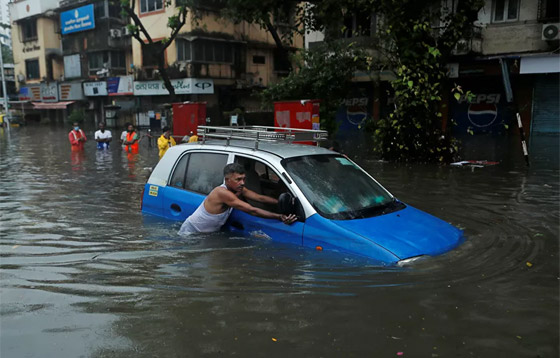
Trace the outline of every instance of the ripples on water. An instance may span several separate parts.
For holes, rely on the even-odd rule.
[[[520,162],[479,169],[441,167],[422,165],[409,166],[363,161],[363,166],[400,199],[464,229],[468,241],[450,253],[405,267],[378,267],[361,258],[316,251],[219,233],[188,240],[175,235],[180,224],[139,214],[140,195],[150,167],[157,162],[157,151],[142,142],[139,156],[126,156],[114,142],[111,152],[97,152],[90,140],[83,156],[71,155],[65,129],[50,127],[29,127],[0,132],[0,250],[1,306],[0,356],[5,357],[121,357],[140,356],[185,357],[234,355],[241,356],[391,357],[400,352],[409,357],[558,357],[558,164],[543,152],[535,155],[533,166],[527,170]],[[548,151],[558,150],[557,140],[551,140]]]

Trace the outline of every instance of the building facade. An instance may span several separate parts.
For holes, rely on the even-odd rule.
[[[188,101],[207,102],[207,114],[212,124],[228,124],[229,118],[224,113],[238,108],[246,112],[260,111],[260,103],[252,94],[255,89],[264,88],[287,74],[288,68],[280,61],[276,51],[276,45],[271,35],[259,26],[243,22],[236,24],[219,17],[220,7],[211,1],[194,2],[201,17],[195,20],[190,10],[186,23],[181,29],[177,37],[165,51],[168,73],[175,83],[178,101]],[[157,81],[157,64],[149,55],[149,47],[144,47],[144,54],[139,41],[132,40],[133,66],[135,73],[134,93],[138,96],[139,106],[138,122],[145,124],[165,107],[168,100],[161,85],[155,87],[153,81]],[[174,3],[168,6],[161,0],[143,0],[137,2],[136,12],[152,38],[157,41],[169,37],[171,30],[165,26],[169,17],[177,12]],[[303,47],[302,37],[295,37],[288,47],[293,50]],[[179,86],[188,81],[192,82],[192,86]]]
[[[445,96],[442,108],[444,125],[448,128],[468,146],[469,142],[476,143],[479,138],[486,138],[490,142],[500,142],[499,138],[519,135],[516,116],[519,112],[529,142],[538,142],[540,136],[549,134],[558,135],[560,131],[559,77],[560,67],[559,2],[552,0],[488,0],[478,14],[478,19],[474,24],[474,38],[459,41],[451,61],[448,65],[449,89],[456,84],[476,95],[474,101],[469,103],[463,95],[458,102],[451,96]],[[338,134],[339,139],[355,143],[356,139],[364,136],[364,122],[385,117],[393,108],[390,82],[392,77],[389,71],[382,73],[355,74],[353,90],[344,101],[336,117],[340,126]],[[382,15],[349,13],[343,20],[345,32],[309,33],[306,37],[306,48],[311,49],[321,43],[325,37],[336,36],[342,41],[350,41],[366,46],[375,41],[377,26]],[[452,11],[457,8],[457,0],[441,0],[441,6]],[[491,155],[486,159],[500,159]]]
[[[149,46],[144,47],[129,34],[129,19],[123,19],[119,6],[108,0],[21,0],[10,3],[14,39],[15,70],[20,100],[28,103],[20,108],[28,119],[48,119],[61,122],[75,109],[85,109],[96,122],[107,119],[105,108],[118,109],[119,119],[109,121],[109,125],[119,125],[127,121],[146,127],[154,124],[154,121],[171,117],[168,93],[159,79],[157,64]],[[223,123],[229,119],[224,113],[236,109],[250,112],[260,110],[260,104],[252,95],[254,90],[263,88],[287,74],[289,69],[279,58],[272,36],[257,25],[245,23],[234,24],[219,17],[220,6],[211,1],[194,2],[200,17],[195,19],[190,11],[186,24],[165,51],[166,70],[175,87],[176,101],[193,101],[206,102],[208,115],[214,123]],[[177,12],[175,2],[168,3],[161,0],[141,0],[136,2],[135,11],[150,35],[157,42],[169,37],[168,18]],[[302,37],[295,37],[288,49],[294,50],[302,47]]]

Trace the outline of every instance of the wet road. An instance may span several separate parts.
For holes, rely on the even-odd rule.
[[[150,167],[157,162],[157,151],[141,142],[140,155],[127,157],[115,143],[109,153],[96,152],[92,130],[86,131],[90,139],[83,157],[71,155],[65,128],[42,126],[0,130],[0,357],[288,357],[559,357],[559,197],[558,138],[551,138],[534,150],[533,165],[527,170],[521,161],[480,169],[387,164],[364,160],[359,162],[400,199],[466,230],[467,242],[451,253],[405,268],[378,268],[352,257],[218,234],[203,239],[182,239],[175,234],[181,224],[143,216],[139,211],[141,191]]]

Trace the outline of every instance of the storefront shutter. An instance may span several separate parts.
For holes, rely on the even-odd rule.
[[[548,74],[536,75],[533,104],[532,134],[560,134],[560,105],[559,76],[558,72],[553,74]]]

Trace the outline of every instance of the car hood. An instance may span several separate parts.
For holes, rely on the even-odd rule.
[[[387,214],[369,218],[349,220],[333,220],[334,223],[345,229],[353,232],[383,247],[401,259],[422,255],[437,255],[450,250],[460,244],[463,240],[463,232],[444,221],[410,206],[406,206],[404,209]]]

